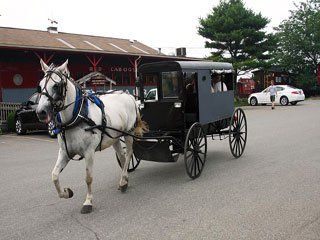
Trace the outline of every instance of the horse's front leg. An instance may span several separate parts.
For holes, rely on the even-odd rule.
[[[91,188],[93,177],[93,159],[94,153],[90,153],[90,154],[85,156],[86,170],[86,179],[85,179],[87,186],[87,192],[86,199],[81,210],[81,213],[84,214],[91,213],[93,209],[92,204],[92,198],[93,200],[92,192],[92,188]]]
[[[127,190],[128,184],[128,171],[127,171],[133,152],[133,147],[132,149],[133,142],[133,138],[130,136],[125,136],[126,151],[126,155],[125,162],[122,169],[120,181],[119,186],[119,190],[120,188],[121,192],[125,192]]]
[[[59,181],[59,175],[63,170],[70,160],[66,154],[60,149],[59,152],[57,161],[52,172],[52,180],[56,188],[58,194],[60,198],[65,198],[67,199],[72,197],[73,195],[73,191],[69,188],[64,188],[62,192]]]

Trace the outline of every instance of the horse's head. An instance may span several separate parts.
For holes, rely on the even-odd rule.
[[[68,60],[60,66],[57,67],[52,65],[47,66],[42,59],[40,61],[42,69],[44,73],[44,77],[40,82],[37,88],[37,92],[41,94],[38,106],[36,110],[37,115],[40,121],[47,123],[51,121],[54,113],[56,113],[62,110],[64,106],[65,102],[67,87],[67,82],[70,74],[68,68],[67,69]]]

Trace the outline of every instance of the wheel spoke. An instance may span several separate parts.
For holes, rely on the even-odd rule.
[[[197,157],[201,163],[203,167],[204,164],[204,160],[203,162],[201,158],[198,154]]]
[[[241,140],[242,139],[239,139],[239,143],[241,148],[240,147],[241,152],[240,150],[239,155],[241,155],[243,151],[243,146]]]
[[[194,152],[190,151],[190,154],[186,155],[186,158],[189,159],[190,157],[190,155],[191,157],[193,153]]]
[[[198,172],[200,172],[199,160],[198,159],[197,154],[195,158],[196,164],[198,171],[196,171],[196,174],[197,176]]]
[[[237,154],[238,152],[237,156],[240,156],[240,143],[238,139],[237,142]]]
[[[195,171],[193,171],[194,173],[193,177],[194,176],[196,175],[196,166],[195,157],[193,157],[193,169],[191,169]]]
[[[234,152],[236,144],[236,142],[234,142],[234,144],[232,146],[232,152]],[[234,139],[235,139],[235,138],[234,137]]]
[[[236,138],[234,136],[230,143],[231,145],[235,140]]]
[[[189,172],[192,174],[194,162],[192,157],[191,160],[189,162]]]
[[[237,141],[235,141],[235,153],[237,153],[238,147]]]

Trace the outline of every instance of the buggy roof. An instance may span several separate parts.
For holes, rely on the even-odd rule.
[[[173,71],[194,70],[210,70],[214,72],[217,71],[233,72],[233,67],[231,63],[222,62],[200,61],[166,61],[164,62],[159,62],[144,64],[139,67],[139,72],[142,73],[162,72],[165,71]]]

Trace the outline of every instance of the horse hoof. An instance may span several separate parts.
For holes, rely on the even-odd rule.
[[[93,209],[92,205],[83,205],[82,209],[81,210],[81,214],[86,214],[91,213]]]
[[[70,196],[67,198],[72,198],[74,194],[72,190],[70,188],[66,188],[65,191],[68,192],[68,196]]]
[[[122,186],[118,186],[120,187],[118,188],[122,193],[126,192],[127,188],[128,188],[128,184],[126,184]]]

